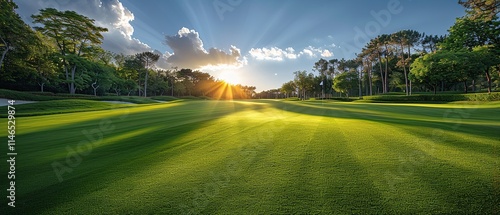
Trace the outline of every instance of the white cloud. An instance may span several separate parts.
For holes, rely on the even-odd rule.
[[[277,47],[273,47],[271,48],[252,48],[249,52],[250,56],[258,60],[280,61],[282,61],[286,59],[296,59],[298,58],[298,54],[296,54],[294,49],[291,47],[289,47],[284,50]]]
[[[292,47],[288,47],[286,50],[286,55],[288,59],[297,59],[298,55],[294,53],[296,52],[295,51]]]
[[[174,53],[168,57],[167,62],[175,66],[182,68],[186,68],[197,69],[208,66],[219,66],[224,65],[241,66],[244,62],[240,60],[241,52],[237,47],[231,45],[229,53],[227,53],[219,49],[212,48],[207,51],[203,46],[203,43],[197,31],[182,27],[177,34],[172,36],[166,36],[166,44],[172,49]]]
[[[287,59],[293,60],[299,58],[303,56],[313,58],[320,56],[326,58],[331,57],[334,55],[329,49],[316,48],[312,46],[308,46],[298,53],[296,53],[295,48],[289,47],[284,50],[280,48],[276,47],[268,48],[252,48],[249,52],[250,56],[255,59],[258,60],[279,61],[283,61]]]
[[[333,56],[333,53],[328,50],[325,49],[325,51],[324,49],[321,55],[323,57],[328,58]]]
[[[308,48],[304,49],[303,50],[300,54],[302,55],[304,54],[309,56],[310,57],[316,57],[316,56],[312,50],[310,49],[306,49]]]

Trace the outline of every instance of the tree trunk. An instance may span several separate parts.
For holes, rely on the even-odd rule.
[[[5,49],[2,53],[2,55],[0,61],[0,70],[1,70],[3,63],[4,60],[6,55],[10,48],[11,47],[7,45],[5,48]]]
[[[476,90],[475,83],[475,79],[473,79],[472,82],[472,92],[475,92]]]
[[[468,92],[467,80],[464,81],[464,86],[465,94],[469,93]]]
[[[384,73],[382,68],[382,64],[380,52],[378,55],[380,72],[381,76],[382,87],[383,89],[383,93],[386,93],[385,89],[386,89],[385,85],[386,83],[384,77]]]
[[[369,84],[369,95],[372,96],[373,94],[372,74],[372,69],[373,69],[371,65],[369,68],[369,74],[368,78]]]
[[[148,72],[147,70],[145,76],[144,91],[144,97],[147,97],[147,88],[148,76]]]
[[[174,95],[174,81],[172,81],[171,92],[172,98]]]
[[[362,73],[360,70],[360,75],[358,83],[359,84],[358,89],[359,87],[359,95],[358,95],[361,99],[362,95],[362,80],[361,82],[362,78]]]
[[[412,95],[412,82],[413,81],[409,80],[409,95]]]
[[[408,78],[406,66],[406,63],[404,55],[404,46],[405,45],[401,44],[401,57],[403,65],[404,74],[405,80],[405,88],[406,92],[405,90],[407,96],[409,95],[408,82]]]
[[[69,71],[68,66],[64,66],[64,68],[66,80],[68,83],[67,82],[68,90],[69,94],[71,91],[71,86],[69,82],[70,81],[69,74],[68,69]]]
[[[487,68],[486,71],[485,71],[488,84],[488,94],[491,94],[491,78],[489,68]]]
[[[44,93],[44,84],[46,83],[42,83],[40,84],[39,82],[39,86],[42,88],[40,88],[42,93],[43,91]]]
[[[75,65],[74,65],[71,71],[71,75],[70,90],[70,94],[75,94],[76,90],[75,83],[74,84],[76,70],[77,66]]]
[[[93,87],[94,92],[94,96],[98,96],[96,94],[96,91],[99,87],[99,85],[95,86],[97,83],[97,81],[91,84],[92,89]]]
[[[385,83],[384,86],[385,86],[384,90],[386,94],[388,91],[388,70],[389,72],[388,67],[388,53],[386,53],[385,58],[385,77],[383,78]],[[388,52],[388,49],[387,44],[385,44],[386,52]]]

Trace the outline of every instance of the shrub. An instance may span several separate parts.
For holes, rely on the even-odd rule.
[[[33,92],[26,92],[28,93],[36,95],[52,96],[55,96],[55,94],[51,92],[45,92],[35,91]]]
[[[165,101],[173,101],[178,100],[178,98],[170,96],[155,96],[150,98],[154,100]]]
[[[70,98],[83,98],[96,97],[93,95],[81,94],[77,94],[61,93],[57,93],[56,96]]]
[[[4,98],[16,100],[23,100],[36,101],[40,101],[55,100],[60,98],[49,96],[41,95],[37,95],[26,92],[13,91],[13,90],[0,89],[0,98]]]
[[[363,97],[363,100],[373,101],[394,102],[425,102],[429,101],[434,102],[443,102],[466,101],[500,101],[500,93],[493,93],[489,94],[485,93],[478,93],[474,94],[424,94],[407,96],[403,95],[385,95],[367,96]]]

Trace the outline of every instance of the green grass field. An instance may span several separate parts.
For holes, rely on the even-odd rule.
[[[311,214],[413,214],[417,213],[474,214],[489,214],[500,213],[500,178],[499,167],[500,129],[500,103],[466,104],[393,104],[254,100],[250,101],[187,101],[149,105],[140,105],[107,110],[24,117],[17,118],[16,205],[15,210],[6,207],[8,198],[3,197],[0,211],[15,214]],[[0,171],[5,182],[7,172],[5,146],[0,156],[3,163]],[[9,189],[6,183],[1,183],[1,190]],[[6,133],[1,131],[0,138],[6,140]],[[6,125],[7,119],[1,118],[0,124]]]

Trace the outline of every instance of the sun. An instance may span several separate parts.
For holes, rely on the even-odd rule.
[[[240,82],[240,78],[239,77],[236,73],[237,72],[231,71],[224,71],[219,74],[219,79],[220,79],[230,84],[238,84]]]

